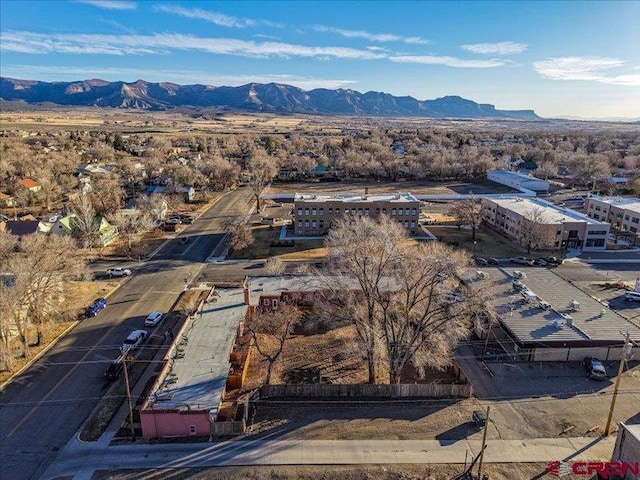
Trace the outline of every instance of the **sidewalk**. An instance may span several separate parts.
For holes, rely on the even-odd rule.
[[[106,470],[164,468],[194,468],[239,465],[344,465],[367,464],[462,464],[468,451],[472,456],[480,452],[481,441],[463,439],[458,441],[416,440],[257,440],[228,441],[217,443],[137,445],[108,447],[98,444],[85,446],[77,444],[66,448],[46,473],[45,478],[78,473],[75,478],[86,478],[90,470]],[[557,460],[572,461],[605,461],[610,459],[615,443],[615,436],[608,437],[544,438],[524,440],[488,440],[484,458],[484,463],[512,463],[549,462]]]

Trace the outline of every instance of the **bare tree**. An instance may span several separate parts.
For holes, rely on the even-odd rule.
[[[573,167],[576,180],[588,187],[593,191],[597,183],[606,177],[610,175],[610,167],[605,157],[599,154],[595,154],[591,155],[579,155],[573,159],[572,166]]]
[[[132,258],[131,257],[135,243],[139,241],[143,234],[153,228],[154,222],[149,213],[139,209],[125,212],[121,210],[116,213],[113,218],[121,237],[126,243],[126,250],[128,258]]]
[[[260,196],[265,187],[270,183],[273,178],[277,173],[277,166],[275,161],[269,157],[261,155],[258,155],[251,158],[247,164],[247,173],[248,183],[255,197],[256,203],[256,213],[260,213]]]
[[[254,239],[252,231],[243,218],[239,218],[228,218],[222,222],[222,227],[227,235],[228,243],[233,250],[240,250],[252,244]]]
[[[286,268],[286,264],[278,257],[270,257],[265,263],[265,268],[266,272],[270,275],[280,275],[284,272]]]
[[[323,301],[324,307],[338,318],[348,319],[354,324],[358,338],[366,355],[369,383],[377,382],[376,365],[379,355],[379,324],[381,311],[376,298],[376,292],[380,287],[402,244],[407,240],[406,230],[384,215],[378,224],[368,217],[344,218],[330,231],[325,242],[328,252],[328,270],[334,274],[321,278],[324,284]]]
[[[531,250],[539,248],[543,243],[547,237],[547,230],[542,226],[548,222],[548,221],[543,209],[540,207],[534,207],[523,216],[523,220],[520,227],[520,242],[527,247],[527,253],[531,253]]]
[[[431,242],[417,246],[404,246],[387,274],[394,284],[387,289],[376,288],[376,299],[382,313],[380,322],[385,356],[388,361],[389,383],[399,383],[405,366],[410,362],[417,368],[423,367],[442,368],[450,364],[453,350],[458,341],[470,335],[472,307],[475,303],[471,291],[462,287],[459,280],[462,270],[469,262],[465,255],[437,242]]]
[[[472,233],[472,240],[476,240],[476,231],[482,220],[482,210],[483,212],[481,201],[472,195],[471,197],[455,202],[451,208],[450,214],[465,224],[470,225]]]
[[[91,249],[96,244],[98,240],[99,224],[96,220],[96,212],[92,203],[86,195],[81,195],[68,206],[72,216],[69,221],[70,221],[71,234],[80,241],[83,247]]]
[[[44,326],[48,323],[56,320],[64,309],[64,281],[83,277],[86,273],[83,258],[77,254],[77,248],[72,237],[48,236],[34,234],[23,237],[20,243],[20,251],[11,255],[5,263],[4,267],[11,277],[9,291],[15,301],[12,303],[2,302],[6,305],[14,305],[9,311],[4,311],[18,335],[22,348],[22,355],[26,355],[29,346],[28,341],[30,328],[34,327],[36,334],[35,345],[39,345],[42,339]]]
[[[250,334],[253,340],[255,348],[262,358],[268,362],[265,384],[269,385],[271,381],[273,366],[282,353],[286,340],[291,336],[294,327],[298,322],[300,318],[300,310],[292,305],[282,303],[277,310],[268,311],[258,310],[253,313],[246,326],[247,330]]]
[[[119,176],[112,174],[101,174],[92,176],[91,181],[91,198],[95,211],[101,215],[108,215],[116,212],[122,205],[122,201],[124,194]]]

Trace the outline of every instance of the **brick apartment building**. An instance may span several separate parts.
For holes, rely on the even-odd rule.
[[[544,231],[543,239],[537,248],[550,250],[572,248],[587,251],[594,251],[605,250],[610,227],[607,222],[597,220],[570,209],[557,206],[547,201],[537,198],[497,198],[483,200],[483,220],[497,230],[525,246],[526,242],[523,233],[527,222],[531,223],[533,212],[539,212],[539,218],[543,221],[537,222],[536,229]]]
[[[420,201],[409,193],[397,193],[393,194],[347,194],[325,195],[296,194],[294,200],[294,234],[299,235],[325,235],[335,222],[344,216],[367,216],[376,219],[383,215],[387,215],[405,227],[412,234],[418,230],[418,223],[420,212]]]
[[[640,238],[640,198],[603,197],[599,196],[591,196],[586,198],[585,211],[589,217],[594,219],[608,222],[615,230],[634,233]]]

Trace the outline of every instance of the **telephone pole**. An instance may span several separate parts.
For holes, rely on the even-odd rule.
[[[128,402],[129,414],[129,422],[131,434],[131,441],[134,442],[135,440],[135,431],[133,423],[133,410],[132,406],[130,386],[128,372],[128,367],[127,362],[131,357],[126,354],[123,357],[124,373],[126,390]]]
[[[489,422],[489,418],[490,406],[487,406],[486,417],[482,441],[481,451],[479,460],[478,475],[478,479],[482,480],[482,473],[483,461],[484,451],[486,447],[486,439]]]
[[[623,372],[623,368],[624,364],[627,347],[629,344],[630,339],[630,335],[627,330],[625,337],[625,341],[623,346],[620,360],[619,365],[618,372],[614,386],[614,390],[610,407],[607,421],[605,429],[603,436],[607,436],[609,435],[612,418],[621,378]]]

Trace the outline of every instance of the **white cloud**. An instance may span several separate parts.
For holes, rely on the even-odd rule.
[[[253,75],[211,74],[203,71],[167,70],[155,70],[96,66],[92,67],[78,67],[35,65],[5,65],[1,75],[12,78],[35,79],[50,81],[75,81],[90,78],[98,78],[109,81],[126,81],[130,82],[140,79],[152,82],[171,82],[181,84],[192,84],[196,83],[219,86],[237,86],[253,82],[262,83],[277,83],[293,85],[306,90],[317,88],[325,88],[334,89],[351,85],[358,82],[354,80],[318,78],[281,74],[257,74]]]
[[[425,56],[411,55],[397,55],[389,57],[390,61],[398,63],[414,63],[430,65],[442,65],[457,68],[492,68],[501,66],[506,63],[499,59],[481,60],[470,60],[447,56],[435,56],[429,55]]]
[[[165,54],[177,50],[185,50],[200,51],[215,54],[260,58],[279,57],[308,57],[323,58],[368,59],[385,58],[382,54],[365,50],[361,50],[345,47],[310,46],[277,42],[259,42],[225,38],[197,37],[190,35],[168,33],[147,35],[70,34],[39,34],[41,33],[8,31],[0,33],[0,42],[4,51],[9,51],[34,54],[60,53],[73,54],[137,55],[146,54]]]
[[[503,41],[505,42],[469,44],[462,45],[461,48],[470,52],[478,54],[493,55],[510,55],[524,52],[528,47],[528,45],[523,43],[518,43],[510,41]]]
[[[203,20],[220,26],[234,28],[243,28],[257,25],[254,19],[244,19],[238,18],[221,13],[204,10],[197,8],[185,8],[178,6],[161,4],[154,7],[155,10],[176,15],[182,16],[187,18]]]
[[[317,32],[332,33],[348,38],[362,38],[374,42],[403,42],[411,44],[429,44],[431,41],[418,37],[403,37],[399,35],[386,33],[375,33],[359,30],[351,30],[332,27],[321,25],[316,25],[313,27]]]
[[[95,7],[103,9],[116,10],[132,10],[137,8],[137,4],[133,1],[121,0],[76,0],[77,3],[82,3],[94,6]]]
[[[553,80],[576,81],[593,81],[606,84],[625,86],[640,86],[640,74],[632,73],[621,73],[611,74],[610,69],[618,69],[624,66],[624,62],[618,58],[598,57],[586,57],[568,57],[552,58],[542,61],[534,62],[533,66],[536,71],[545,78]]]
[[[260,25],[276,28],[282,28],[284,25],[267,20],[234,17],[223,13],[205,10],[198,8],[186,8],[174,5],[161,4],[154,7],[155,10],[180,16],[193,19],[203,20],[220,26],[232,28],[241,28],[252,27]]]

